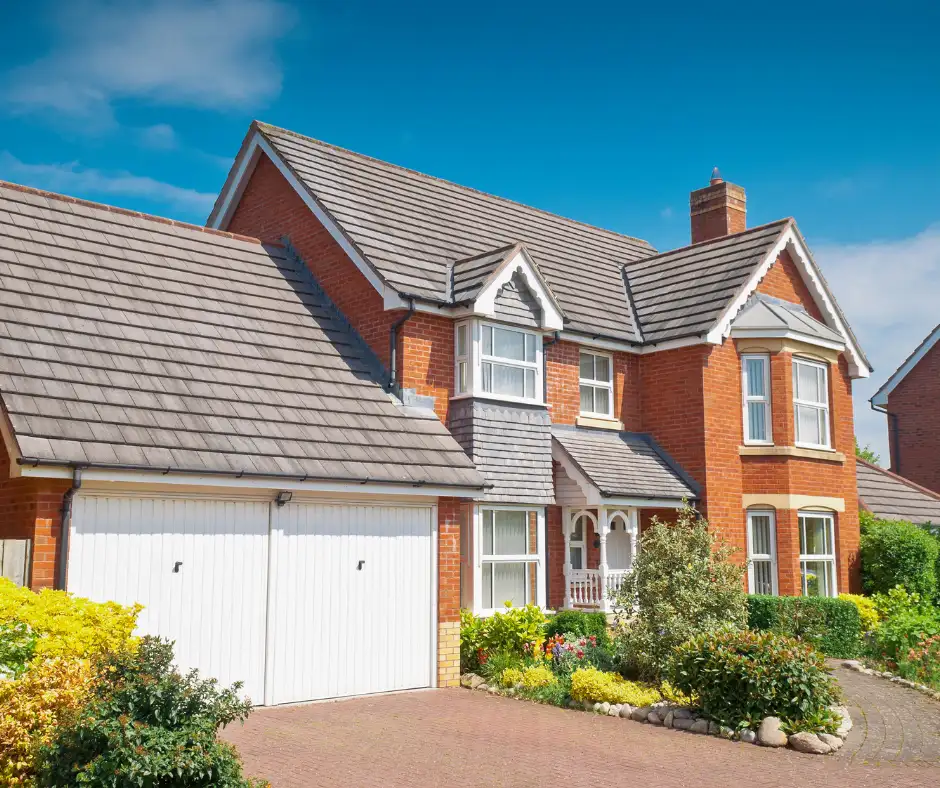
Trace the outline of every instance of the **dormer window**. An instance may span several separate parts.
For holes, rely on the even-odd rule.
[[[511,401],[542,403],[541,369],[542,363],[541,335],[534,331],[475,320],[457,323],[455,342],[455,390],[457,395],[471,395]]]

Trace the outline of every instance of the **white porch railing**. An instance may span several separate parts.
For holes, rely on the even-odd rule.
[[[586,607],[608,611],[613,610],[615,606],[613,597],[617,594],[629,570],[625,569],[607,569],[606,588],[602,589],[601,571],[597,569],[578,570],[572,569],[569,575],[569,581],[570,605],[577,607]]]

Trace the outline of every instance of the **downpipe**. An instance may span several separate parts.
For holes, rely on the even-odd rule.
[[[59,553],[57,567],[56,587],[61,590],[66,590],[67,570],[71,517],[74,497],[82,485],[82,467],[74,467],[73,470],[71,487],[64,493],[60,513],[60,528]]]

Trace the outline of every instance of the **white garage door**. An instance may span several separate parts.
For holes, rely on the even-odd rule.
[[[144,604],[139,631],[175,639],[178,662],[227,683],[242,679],[253,702],[271,704],[431,686],[433,663],[432,509],[427,506],[379,506],[342,503],[291,503],[279,509],[269,502],[99,496],[83,494],[76,498],[72,517],[68,590],[93,599]]]

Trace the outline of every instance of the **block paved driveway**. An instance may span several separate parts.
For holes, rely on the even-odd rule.
[[[267,709],[257,709],[245,725],[229,728],[223,736],[238,745],[249,775],[269,779],[275,788],[302,786],[532,786],[689,786],[699,788],[734,786],[855,788],[891,786],[897,788],[940,786],[940,704],[919,707],[921,696],[874,678],[853,674],[846,689],[856,725],[843,751],[837,756],[812,756],[764,748],[459,689],[434,690]],[[886,718],[863,710],[871,694],[887,692],[894,701]],[[905,750],[905,721],[926,713],[933,718],[917,720],[917,743]]]

